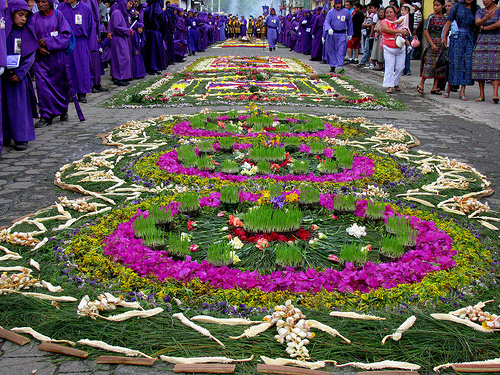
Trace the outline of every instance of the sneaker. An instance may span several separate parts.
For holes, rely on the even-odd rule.
[[[354,59],[353,59],[349,62],[352,64],[358,64],[358,60]]]
[[[43,117],[34,125],[36,129],[37,128],[41,128],[52,124],[52,119],[48,118],[43,118]]]

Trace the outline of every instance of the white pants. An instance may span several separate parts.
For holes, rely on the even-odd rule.
[[[383,47],[385,63],[385,70],[383,83],[383,87],[394,87],[398,85],[404,70],[406,54],[405,55],[406,48],[390,48],[384,45]]]

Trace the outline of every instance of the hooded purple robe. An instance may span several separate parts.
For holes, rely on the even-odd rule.
[[[323,44],[322,43],[323,25],[325,21],[325,18],[323,14],[322,7],[315,8],[322,12],[314,18],[314,20],[311,33],[313,37],[312,43],[311,54],[311,59],[315,61],[322,61]]]
[[[44,16],[38,12],[32,17],[32,22],[37,40],[44,39],[46,43],[46,49],[50,54],[46,56],[37,51],[34,66],[36,85],[39,101],[39,109],[41,118],[51,119],[68,111],[68,105],[71,99],[69,83],[67,75],[67,57],[66,50],[69,44],[71,33],[70,27],[62,13],[52,10],[49,15]],[[48,4],[53,4],[50,0]]]
[[[66,2],[62,2],[58,7],[57,11],[62,13],[70,26],[76,39],[76,45],[69,55],[69,59],[68,63],[74,92],[81,94],[90,93],[93,85],[93,77],[91,67],[91,61],[90,50],[97,51],[97,40],[95,23],[94,18],[94,14],[89,6],[81,2],[77,3],[74,8]]]
[[[195,19],[193,10],[189,10],[188,13],[188,17],[186,21],[186,22],[188,29],[187,36],[188,48],[190,52],[197,52],[198,50],[200,35],[198,29],[198,22],[196,18]],[[191,14],[191,17],[189,17],[189,14]]]
[[[23,0],[9,0],[8,9],[4,17],[5,25],[6,49],[7,55],[20,55],[20,63],[18,67],[6,70],[1,77],[2,89],[2,123],[3,139],[12,139],[16,142],[26,142],[35,140],[35,132],[32,114],[30,95],[28,83],[31,79],[29,72],[35,58],[35,53],[38,48],[38,44],[35,37],[31,24],[31,12],[28,7],[27,3]],[[28,20],[22,28],[19,28],[13,24],[13,18],[14,12],[20,10],[29,10],[29,15]],[[18,76],[20,82],[12,82],[8,79],[14,74]],[[20,51],[15,48],[16,39],[20,39],[21,45]]]
[[[325,54],[327,62],[331,67],[343,67],[345,54],[347,49],[347,39],[346,34],[352,37],[353,31],[353,26],[351,17],[349,12],[347,9],[343,8],[339,10],[333,8],[328,13],[325,20],[323,28],[326,34],[324,47],[325,49]],[[333,34],[328,33],[333,29]]]
[[[111,68],[110,75],[116,80],[130,80],[132,77],[132,50],[130,32],[129,14],[126,8],[127,0],[120,0],[112,11],[108,27],[109,31],[112,33],[111,46]]]
[[[164,60],[164,48],[163,41],[166,36],[167,20],[165,13],[164,13],[159,0],[150,0],[148,8],[144,16],[145,31],[146,33],[145,61],[146,71],[153,72],[164,70],[166,67]]]
[[[5,19],[8,14],[8,10],[6,7],[6,0],[0,0],[0,68],[6,68],[7,62],[6,36],[5,33]],[[2,111],[0,111],[0,155],[2,150],[3,144],[2,117]],[[2,102],[2,85],[0,80],[0,106]]]
[[[277,40],[278,34],[280,31],[280,21],[278,16],[276,15],[271,15],[271,14],[265,18],[264,24],[267,28],[267,36],[269,47],[270,48],[275,48]],[[270,11],[271,11],[275,10],[272,7]]]
[[[240,24],[241,22],[240,31],[240,36],[246,36],[247,32],[247,20],[243,17],[245,16],[241,16]]]
[[[312,43],[312,28],[313,22],[311,12],[310,10],[306,10],[302,22],[301,21],[303,31],[302,34],[302,52],[305,54],[309,54],[311,53]]]
[[[145,32],[140,33],[136,30],[141,27],[144,28],[144,25],[141,23],[136,23],[134,26],[134,33],[131,38],[132,48],[132,77],[135,79],[139,79],[145,77],[147,74],[144,63],[143,58],[144,51],[145,47]]]

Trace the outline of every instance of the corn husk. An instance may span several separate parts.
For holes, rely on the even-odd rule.
[[[191,328],[197,332],[213,340],[223,347],[225,348],[225,346],[221,341],[216,338],[206,329],[192,322],[181,313],[177,313],[172,315],[172,317],[174,317],[178,319],[184,324],[190,328]]]
[[[163,312],[164,310],[165,309],[159,307],[154,309],[148,310],[139,310],[141,311],[134,310],[128,311],[124,313],[116,315],[106,317],[100,316],[102,318],[109,321],[119,322],[127,320],[131,318],[139,317],[142,318],[148,318],[154,316]]]
[[[23,272],[27,269],[31,274],[32,270],[22,266],[12,266],[10,267],[0,267],[0,272]]]
[[[345,312],[333,311],[328,314],[335,317],[349,318],[351,319],[368,320],[386,320],[386,318],[384,318],[372,315],[360,314],[353,312]]]
[[[196,357],[190,358],[176,357],[172,357],[160,355],[160,359],[166,362],[174,364],[192,364],[215,363],[221,363],[226,364],[233,363],[248,362],[253,360],[254,355],[248,358],[244,359],[233,359],[225,357]]]
[[[293,366],[305,368],[315,370],[323,367],[327,364],[324,361],[308,362],[297,360],[282,358],[278,358],[274,359],[263,356],[259,357],[261,358],[265,364],[269,365],[288,366]]]
[[[412,327],[415,322],[417,318],[415,316],[411,316],[402,324],[397,329],[393,334],[385,336],[382,340],[382,344],[383,346],[388,338],[392,338],[394,341],[398,341],[402,338],[402,334]]]
[[[228,338],[232,339],[249,338],[250,338],[254,337],[270,328],[274,324],[265,322],[247,329],[239,336],[235,337],[231,336]]]
[[[441,320],[454,322],[457,323],[468,326],[469,327],[480,332],[492,333],[496,331],[490,329],[486,329],[482,327],[482,326],[471,321],[470,320],[462,319],[456,316],[449,314],[430,314],[431,317],[437,320]]]
[[[29,251],[33,251],[37,250],[43,246],[48,242],[49,238],[47,237],[46,237],[34,247]]]
[[[102,341],[90,340],[86,339],[78,340],[78,344],[85,345],[92,347],[109,351],[124,354],[127,356],[142,356],[151,359],[153,358],[139,351],[123,347],[110,345]]]
[[[51,292],[56,293],[63,291],[62,287],[53,285],[49,282],[42,280],[42,285],[46,288]]]
[[[74,342],[66,340],[55,340],[36,331],[30,327],[16,327],[11,329],[12,332],[29,334],[30,335],[36,339],[42,342],[62,343],[66,343],[72,346],[76,345]]]
[[[494,359],[483,361],[468,362],[456,363],[448,363],[437,366],[433,368],[433,372],[438,372],[443,369],[451,367],[455,365],[475,365],[482,364],[499,365],[500,363],[500,358],[496,358]]]
[[[0,292],[5,293],[15,293],[20,294],[27,297],[31,297],[43,300],[61,302],[75,302],[79,301],[76,298],[68,296],[54,296],[40,293],[26,292],[19,292],[14,290],[6,289],[1,289]]]
[[[406,362],[392,361],[388,360],[384,360],[384,361],[372,363],[351,362],[341,365],[334,364],[337,367],[343,367],[350,366],[367,370],[375,370],[389,368],[401,369],[410,370],[420,370],[421,366],[413,364]]]
[[[192,321],[222,325],[228,325],[232,326],[237,325],[249,325],[261,323],[261,321],[251,321],[247,319],[233,318],[226,319],[216,318],[210,316],[202,315],[198,315],[200,316],[195,316],[189,319]]]
[[[351,341],[343,336],[336,330],[327,325],[324,324],[315,320],[307,320],[307,322],[306,322],[311,328],[315,328],[320,330],[333,336],[337,336],[344,340],[345,342],[350,343],[351,343]]]
[[[30,259],[30,266],[31,266],[38,270],[39,272],[40,270],[40,265],[36,260],[32,259]]]

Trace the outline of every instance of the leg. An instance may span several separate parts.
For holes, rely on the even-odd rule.
[[[499,80],[495,80],[492,82],[493,88],[493,102],[498,105],[499,99],[498,93],[500,82]]]
[[[468,100],[465,95],[465,90],[466,86],[464,85],[462,85],[460,90],[460,94],[459,95],[461,100],[466,101]]]
[[[485,86],[485,81],[483,80],[479,81],[478,82],[479,90],[480,92],[479,97],[474,101],[479,102],[486,100],[485,99],[485,94],[484,90]]]

